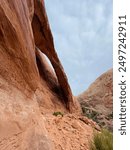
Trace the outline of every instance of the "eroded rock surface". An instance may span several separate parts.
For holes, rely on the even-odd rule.
[[[111,69],[105,73],[98,78],[97,78],[95,82],[93,82],[87,90],[80,95],[79,94],[78,99],[83,109],[84,113],[85,114],[89,117],[91,118],[98,123],[103,127],[107,128],[112,131],[113,126],[112,121],[113,123],[113,70]]]
[[[53,39],[45,10],[44,1],[42,0],[0,0],[0,150],[53,150],[54,146],[49,136],[45,126],[45,119],[43,114],[48,112],[51,113],[55,111],[70,112],[75,112],[75,110],[79,110],[79,107],[72,95],[70,87],[68,83],[67,78],[56,52],[54,46]],[[53,70],[47,62],[45,57],[48,57],[53,67]]]
[[[89,150],[90,148],[90,141],[92,138],[93,133],[93,129],[96,128],[95,123],[91,121],[85,117],[85,118],[82,116],[77,116],[69,114],[63,116],[58,116],[46,115],[46,121],[45,125],[49,135],[51,138],[54,145],[55,150]]]

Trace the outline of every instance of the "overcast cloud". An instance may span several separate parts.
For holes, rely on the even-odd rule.
[[[112,34],[112,0],[45,0],[46,8],[54,39],[55,45],[56,50],[61,61],[64,67],[66,73],[68,77],[74,95],[78,95],[87,89],[88,87],[96,78],[109,69],[112,68],[112,47],[113,43]]]

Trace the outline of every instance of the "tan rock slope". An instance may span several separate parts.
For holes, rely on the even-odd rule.
[[[87,90],[80,95],[79,94],[78,99],[83,109],[84,113],[85,114],[89,117],[91,118],[102,126],[107,128],[111,130],[112,130],[113,110],[113,70],[111,69],[105,73],[98,78],[93,82]]]
[[[48,132],[49,137],[51,137],[51,140],[54,146],[54,149],[57,150],[89,150],[90,142],[90,141],[92,138],[94,128],[97,131],[101,130],[100,129],[95,122],[86,118],[86,117],[69,114],[64,115],[66,116],[60,117],[62,116],[54,117],[56,116],[45,115],[46,121],[45,125]]]
[[[65,73],[55,50],[52,36],[47,17],[43,0],[0,0],[0,150],[72,150],[78,150],[76,149],[88,150],[88,141],[91,137],[93,128],[97,128],[94,122],[87,120],[87,118],[68,116],[67,112],[80,112],[80,109],[76,99],[74,99]],[[65,115],[59,119],[51,114],[55,111],[59,111],[64,112]],[[47,56],[53,66],[51,67],[46,60]],[[68,148],[65,144],[69,144]],[[79,138],[80,142],[78,144]]]

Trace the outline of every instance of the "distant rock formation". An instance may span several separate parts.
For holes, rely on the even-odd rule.
[[[77,97],[82,107],[84,114],[91,118],[95,121],[100,125],[103,127],[107,128],[112,131],[113,125],[112,126],[113,118],[113,70],[111,69],[102,75],[93,82],[87,90]]]
[[[48,150],[53,149],[52,143],[47,135],[47,131],[44,124],[45,119],[41,113],[49,112],[53,112],[57,110],[60,110],[64,112],[73,112],[80,111],[78,104],[73,97],[66,75],[55,50],[52,36],[47,17],[43,0],[0,0],[0,150]],[[47,62],[45,57],[48,57],[53,67],[53,70]]]

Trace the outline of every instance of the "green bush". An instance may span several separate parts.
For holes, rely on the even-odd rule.
[[[113,150],[113,138],[112,133],[107,130],[102,130],[102,132],[100,133],[95,133],[94,136],[93,140],[90,145],[90,150]]]
[[[61,115],[63,117],[64,114],[61,112],[54,112],[53,115],[56,116]]]

